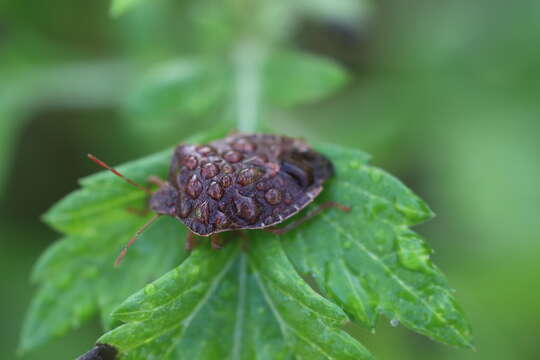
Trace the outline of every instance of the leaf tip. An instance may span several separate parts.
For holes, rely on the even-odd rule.
[[[33,334],[29,332],[29,327],[26,322],[23,326],[23,330],[20,336],[18,345],[15,352],[16,356],[20,358],[26,355],[33,350],[41,346],[42,345],[46,344],[49,339],[42,337],[37,336],[33,336]]]
[[[452,347],[476,351],[476,346],[471,328],[464,318],[462,318],[463,323],[461,327],[457,328],[453,328],[454,334],[451,338],[440,338],[434,339]]]
[[[471,350],[475,352],[477,351],[477,349],[472,332],[470,328],[468,328],[463,335],[463,342],[462,346],[467,349]]]
[[[39,217],[42,222],[50,226],[54,225],[51,217],[51,210],[50,210],[44,213]]]
[[[464,334],[463,338],[462,338],[460,343],[456,346],[459,347],[459,348],[471,350],[475,352],[477,351],[477,348],[473,338],[470,334],[469,332],[468,334]]]

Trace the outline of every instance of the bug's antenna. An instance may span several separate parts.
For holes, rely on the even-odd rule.
[[[160,214],[156,214],[146,223],[142,226],[122,249],[119,255],[116,259],[114,265],[116,267],[118,267],[125,256],[129,247],[131,247],[143,232],[154,222],[162,215]]]
[[[99,166],[103,167],[107,169],[130,184],[138,188],[151,195],[154,193],[149,189],[126,177],[113,168],[108,165],[104,162],[100,160],[93,155],[91,154],[87,154],[88,158],[99,165]]]

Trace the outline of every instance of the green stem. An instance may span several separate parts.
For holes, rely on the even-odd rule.
[[[234,52],[235,80],[235,112],[238,130],[242,132],[254,132],[259,128],[260,116],[259,106],[260,104],[261,80],[261,67],[263,60],[263,50],[254,40],[245,40],[240,43]]]

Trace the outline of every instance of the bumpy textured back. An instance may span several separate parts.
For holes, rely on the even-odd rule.
[[[261,228],[278,224],[301,210],[321,192],[324,181],[331,176],[333,170],[332,165],[325,157],[314,151],[301,140],[283,136],[264,134],[236,134],[206,145],[181,145],[177,147],[173,156],[168,178],[169,184],[161,188],[152,198],[151,206],[156,212],[176,217],[189,227],[192,232],[203,236],[228,230]]]

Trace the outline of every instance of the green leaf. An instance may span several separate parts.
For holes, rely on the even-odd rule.
[[[265,95],[270,102],[276,105],[285,107],[318,101],[337,91],[345,85],[347,80],[347,74],[344,68],[334,61],[326,58],[301,52],[285,51],[273,54],[268,60],[263,70],[264,84],[263,90]]]
[[[172,270],[156,281],[133,295],[114,312],[114,317],[125,322],[129,323],[113,330],[97,341],[117,346],[123,352],[137,348],[146,343],[162,336],[179,327],[185,330],[214,293],[224,275],[228,272],[235,259],[236,246],[228,246],[222,251],[215,253],[207,246],[202,246],[177,268]]]
[[[114,316],[127,323],[106,334],[97,341],[117,347],[128,359],[146,359],[152,355],[162,359],[215,359],[228,358],[251,359],[255,358],[288,359],[292,353],[312,359],[371,359],[370,354],[352,338],[337,328],[347,321],[347,317],[339,307],[318,295],[298,276],[282,250],[278,239],[260,232],[254,239],[250,239],[249,270],[245,255],[238,256],[238,245],[233,242],[217,253],[207,244],[200,247],[180,266],[132,296],[116,310]]]
[[[137,81],[125,100],[125,108],[129,119],[136,125],[147,129],[150,122],[152,129],[162,131],[182,118],[190,118],[204,115],[220,104],[224,104],[227,95],[236,85],[233,79],[232,62],[220,60],[213,60],[197,59],[181,59],[160,64],[152,68]],[[301,52],[281,51],[270,55],[262,70],[263,99],[278,106],[290,106],[317,101],[337,91],[346,83],[347,75],[344,69],[334,61],[321,57]]]
[[[279,325],[284,338],[297,357],[311,359],[372,359],[370,353],[355,340],[339,328],[349,320],[341,308],[319,295],[298,275],[282,249],[280,241],[274,236],[259,231],[249,253],[251,266],[256,275],[257,282]]]
[[[81,277],[85,275],[67,272],[47,281],[45,285],[41,286],[38,293],[32,300],[22,331],[21,341],[19,347],[20,352],[24,352],[46,343],[55,337],[60,337],[90,318],[97,311],[97,304],[94,298],[88,295],[89,288],[87,286],[86,281],[73,281],[74,276]]]
[[[280,332],[279,327],[272,315],[268,305],[264,300],[253,275],[247,265],[246,255],[240,254],[217,290],[215,295],[201,311],[198,317],[194,319],[189,329],[184,333],[178,346],[178,352],[183,355],[176,358],[195,359],[231,358],[244,359],[290,359],[290,352],[283,341]],[[221,339],[217,342],[208,341],[208,339]]]
[[[141,0],[113,0],[112,3],[110,11],[112,16],[119,16],[138,5],[143,1]]]
[[[45,214],[43,218],[49,225],[67,235],[52,246],[41,256],[33,271],[32,278],[40,287],[30,306],[21,335],[20,351],[25,352],[60,336],[84,323],[89,317],[99,311],[105,328],[111,328],[115,323],[110,314],[124,299],[180,262],[186,256],[182,246],[186,235],[185,227],[173,218],[161,218],[141,236],[119,269],[113,269],[114,260],[121,248],[149,218],[151,214],[140,216],[129,209],[143,211],[146,207],[146,194],[138,189],[125,183],[109,172],[103,171],[80,180],[83,187],[64,198]],[[166,177],[172,150],[162,152],[118,167],[126,175],[144,184],[149,174]],[[189,138],[189,142],[205,142],[210,138],[223,136],[223,129],[217,129],[203,136]]]
[[[122,226],[113,225],[103,226],[98,234],[73,235],[58,242],[46,251],[34,269],[33,280],[42,284],[33,300],[26,320],[21,339],[21,351],[27,351],[67,332],[79,326],[99,310],[105,328],[110,328],[114,323],[109,313],[125,298],[181,261],[184,256],[182,242],[185,236],[185,228],[171,218],[162,218],[140,237],[136,246],[131,249],[120,269],[114,269],[113,263],[121,248],[146,219],[132,215],[118,221]]]
[[[139,216],[127,211],[128,207],[145,208],[145,194],[105,171],[82,179],[82,188],[59,202],[44,217],[47,223],[67,235],[43,255],[35,268],[33,280],[41,285],[28,316],[21,341],[21,350],[29,350],[75,327],[99,311],[105,328],[111,330],[98,340],[116,346],[126,359],[290,359],[295,357],[313,359],[373,359],[368,351],[340,327],[351,319],[372,329],[380,313],[438,341],[457,346],[471,346],[470,329],[443,276],[429,259],[431,251],[421,237],[408,228],[434,216],[428,206],[395,178],[368,164],[369,156],[361,152],[332,145],[317,147],[334,162],[336,173],[317,202],[334,201],[353,207],[351,212],[328,211],[279,238],[262,231],[249,231],[249,239],[242,244],[235,233],[225,234],[226,246],[221,251],[213,251],[206,240],[186,259],[181,247],[186,228],[173,218],[163,217],[145,232],[133,247],[120,270],[113,270],[112,263],[120,248],[151,215]],[[118,167],[124,173],[142,184],[150,174],[165,177],[171,154],[169,150]],[[203,143],[224,135],[220,129],[215,134],[189,139],[189,143]],[[322,296],[313,290],[297,272],[314,277]]]
[[[204,114],[224,98],[226,89],[229,84],[226,81],[227,71],[223,70],[223,65],[199,59],[191,61],[184,59],[160,64],[149,71],[137,82],[127,98],[126,104],[127,110],[130,116],[141,121],[152,120],[152,126],[156,127],[156,122],[164,124],[182,117],[190,117]]]
[[[464,347],[472,347],[471,331],[443,275],[431,262],[429,258],[431,251],[422,238],[407,227],[431,218],[433,214],[426,204],[396,179],[382,170],[368,165],[366,154],[332,146],[320,146],[319,150],[329,156],[336,168],[336,176],[328,185],[320,201],[333,201],[352,207],[352,211],[345,215],[335,211],[326,213],[318,219],[284,236],[283,240],[288,255],[301,272],[313,275],[318,285],[326,296],[342,306],[351,317],[368,328],[373,328],[378,314],[383,314],[415,331],[447,344]]]

